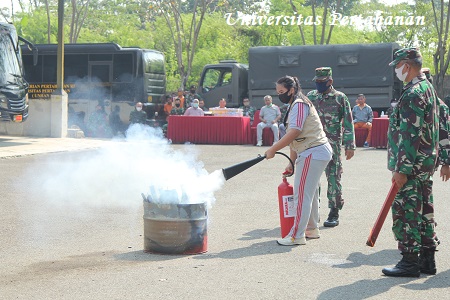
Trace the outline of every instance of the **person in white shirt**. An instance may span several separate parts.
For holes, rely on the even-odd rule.
[[[274,144],[279,140],[279,133],[278,122],[281,117],[281,113],[277,105],[272,104],[272,97],[269,95],[265,95],[264,100],[266,105],[261,108],[259,117],[261,122],[257,126],[257,146],[262,146],[263,141],[262,137],[263,133],[263,129],[266,127],[270,127],[273,132],[274,136]]]
[[[184,115],[187,116],[204,116],[204,111],[200,108],[199,107],[199,101],[198,99],[194,99],[192,102],[191,107],[190,107],[185,111]]]

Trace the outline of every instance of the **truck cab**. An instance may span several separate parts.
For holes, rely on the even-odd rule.
[[[205,102],[205,106],[209,108],[218,106],[220,98],[226,98],[228,108],[236,108],[242,105],[242,99],[248,96],[248,65],[242,64],[232,60],[224,60],[216,64],[209,64],[204,67],[197,90],[197,92]]]

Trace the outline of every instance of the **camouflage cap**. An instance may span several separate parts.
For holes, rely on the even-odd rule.
[[[320,80],[320,81],[332,78],[332,71],[331,67],[320,67],[315,69],[315,77],[311,80],[313,81]]]
[[[414,59],[422,57],[418,48],[413,48],[405,48],[398,50],[394,53],[394,59],[390,64],[389,62],[389,66],[395,66],[402,60]]]

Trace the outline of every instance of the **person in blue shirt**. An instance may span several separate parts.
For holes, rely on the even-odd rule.
[[[353,119],[354,127],[355,129],[360,128],[364,128],[368,129],[368,134],[365,142],[364,147],[370,147],[373,113],[372,108],[366,104],[366,99],[364,94],[359,94],[356,101],[357,105],[354,106],[352,110]]]

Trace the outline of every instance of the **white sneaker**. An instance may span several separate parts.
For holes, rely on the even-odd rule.
[[[286,237],[282,239],[278,239],[277,242],[280,245],[288,246],[299,245],[304,245],[306,244],[306,240],[305,237],[295,239],[290,236],[286,236]]]
[[[262,145],[262,141],[259,141],[256,145],[256,146],[261,147]]]
[[[316,239],[320,238],[320,232],[319,228],[315,228],[313,229],[308,230],[308,228],[305,233],[306,237],[307,238],[312,239]]]

